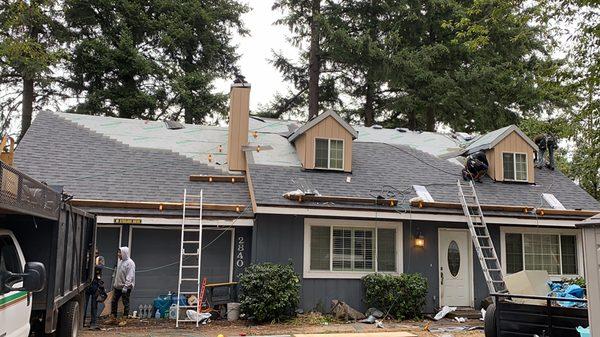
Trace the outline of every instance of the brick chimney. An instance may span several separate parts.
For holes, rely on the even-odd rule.
[[[242,150],[242,146],[248,145],[249,119],[249,108],[250,84],[244,81],[243,77],[239,76],[234,82],[231,87],[230,94],[229,123],[228,134],[228,150],[227,155],[229,171],[246,171],[246,160],[245,155]]]

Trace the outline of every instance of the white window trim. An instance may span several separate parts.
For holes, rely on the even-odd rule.
[[[396,272],[379,272],[394,275],[400,275],[403,271],[403,260],[402,229],[403,227],[401,222],[384,222],[375,220],[371,221],[367,220],[352,220],[328,219],[306,218],[304,226],[304,241],[303,264],[303,278],[324,279],[359,279],[369,274],[375,273],[377,271],[335,271],[331,270],[326,271],[310,269],[311,233],[311,227],[315,226],[330,227],[338,227],[347,228],[351,227],[368,228],[378,229],[379,228],[396,229]],[[377,249],[375,249],[375,254],[374,265],[376,270],[377,266]],[[373,247],[377,248],[377,242],[375,242]],[[332,261],[330,257],[330,269]]]
[[[528,182],[529,180],[529,161],[528,154],[525,152],[519,152],[503,151],[502,154],[502,167],[503,179],[504,181],[523,182]],[[517,165],[516,158],[515,154],[521,154],[525,155],[526,173],[526,179],[522,180],[520,180],[516,179]],[[512,154],[513,158],[513,170],[514,174],[513,179],[507,179],[504,175],[504,154]]]
[[[550,228],[538,228],[516,227],[500,227],[501,253],[501,264],[504,275],[508,275],[506,267],[506,233],[519,234],[543,234],[566,235],[576,235],[576,241],[577,269],[578,274],[560,274],[562,275],[549,274],[551,280],[556,281],[560,280],[563,278],[567,278],[584,277],[583,248],[583,243],[580,229]],[[562,263],[562,254],[561,256],[561,265]]]
[[[324,169],[338,171],[344,171],[345,165],[345,143],[344,139],[338,138],[333,138],[315,137],[313,141],[314,147],[314,168],[317,169]],[[327,140],[328,142],[328,150],[327,167],[318,167],[316,164],[316,143],[317,139],[323,140]],[[332,168],[330,164],[331,158],[331,140],[341,141],[342,143],[342,168]]]

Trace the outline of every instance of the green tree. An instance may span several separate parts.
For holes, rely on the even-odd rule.
[[[51,0],[8,0],[0,2],[0,88],[3,92],[0,96],[0,116],[2,120],[1,131],[6,132],[9,128],[10,121],[16,118],[14,111],[21,107],[21,125],[18,139],[24,135],[31,123],[33,112],[39,108],[56,94],[55,87],[56,80],[53,76],[53,70],[60,62],[64,55],[62,44],[64,35],[59,2]]]
[[[176,119],[183,115],[186,122],[199,123],[224,113],[226,96],[221,93],[214,93],[213,81],[217,78],[229,76],[235,72],[235,64],[238,58],[231,40],[233,32],[246,33],[239,16],[249,9],[234,0],[201,1],[197,0],[182,1],[164,0],[141,1],[137,0],[117,1],[66,0],[66,19],[73,36],[74,53],[70,65],[71,75],[70,88],[83,97],[82,102],[74,110],[81,113],[113,115],[129,118],[146,118],[151,119],[169,116]]]

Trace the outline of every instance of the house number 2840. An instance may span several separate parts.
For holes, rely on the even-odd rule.
[[[244,255],[245,245],[244,237],[239,237],[237,238],[236,257],[236,266],[240,268],[244,266]]]

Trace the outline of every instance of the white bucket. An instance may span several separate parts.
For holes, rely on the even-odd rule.
[[[233,303],[227,303],[227,320],[230,321],[235,321],[239,319],[240,313],[240,303],[236,303],[232,302]]]

